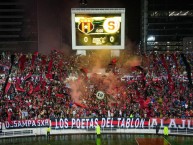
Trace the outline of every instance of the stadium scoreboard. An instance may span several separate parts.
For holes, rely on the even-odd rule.
[[[99,8],[81,8],[79,9],[71,9],[72,29],[72,49],[77,50],[98,49],[124,49],[125,43],[125,9],[123,8],[107,8],[103,9]]]

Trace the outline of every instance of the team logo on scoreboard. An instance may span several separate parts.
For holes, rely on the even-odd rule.
[[[103,26],[104,30],[108,33],[112,33],[110,34],[118,32],[120,28],[120,21],[118,19],[114,18],[108,18],[104,21]]]
[[[78,28],[81,32],[86,33],[87,33],[91,32],[94,28],[94,26],[92,22],[92,19],[86,18],[84,19],[80,19],[80,24],[79,22]]]

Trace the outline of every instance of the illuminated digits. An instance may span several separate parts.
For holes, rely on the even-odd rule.
[[[110,42],[114,42],[115,39],[112,35],[110,38]]]
[[[116,33],[120,28],[120,24],[119,20],[118,20],[115,18],[108,18],[104,21],[103,26],[104,30],[108,33]]]
[[[88,41],[88,37],[84,37],[84,42],[87,43]]]

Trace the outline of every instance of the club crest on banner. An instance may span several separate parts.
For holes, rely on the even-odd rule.
[[[96,97],[100,100],[104,99],[105,94],[103,93],[105,92],[99,91],[96,93]]]

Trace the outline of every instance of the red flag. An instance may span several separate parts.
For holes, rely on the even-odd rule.
[[[52,74],[46,74],[46,78],[48,79],[52,79]]]
[[[166,61],[163,54],[161,54],[161,60],[163,65],[166,70],[167,71],[168,71],[168,67],[166,63]]]
[[[16,90],[21,92],[25,92],[25,89],[21,88],[18,83],[17,85],[16,83]]]
[[[141,97],[139,100],[140,108],[143,109],[144,109],[145,105],[144,107],[144,101]]]
[[[46,56],[42,56],[42,65],[46,65]]]
[[[49,62],[48,67],[48,72],[49,74],[52,69],[53,62],[52,58]]]
[[[85,108],[87,107],[82,104],[74,102],[75,105],[83,108]]]
[[[35,51],[33,55],[35,55],[37,57],[39,53],[38,52],[37,50],[36,53]]]
[[[161,54],[161,57],[163,65],[165,68],[167,72],[168,76],[168,81],[170,84],[173,83],[171,77],[171,75],[168,69],[168,67],[166,63],[166,61],[163,54]]]
[[[33,93],[33,86],[31,82],[30,85],[30,90],[28,92],[29,95]]]
[[[117,59],[115,58],[113,58],[111,62],[112,62],[113,66],[114,65],[117,63]]]
[[[86,75],[87,75],[88,71],[88,69],[86,68],[81,68],[80,71]]]
[[[135,67],[136,66],[130,68],[131,71],[136,71],[138,69]]]
[[[32,75],[32,73],[29,73],[24,79],[25,81],[31,77]]]
[[[148,107],[148,105],[150,102],[151,101],[150,98],[146,98],[148,99],[144,102],[144,107]]]
[[[19,59],[18,62],[19,60],[19,67],[21,71],[23,71],[25,67],[26,57],[26,55],[22,55]]]
[[[130,80],[127,82],[128,84],[129,85],[135,82],[135,80]]]
[[[34,52],[34,54],[32,56],[32,67],[34,64],[34,62],[36,58],[38,55],[38,51]]]
[[[56,94],[56,97],[63,98],[64,98],[64,94]]]
[[[140,95],[140,93],[137,89],[136,91],[136,96],[139,97]]]
[[[58,68],[61,69],[63,64],[63,60],[60,60],[59,64],[58,62]]]
[[[172,54],[172,57],[175,63],[176,69],[178,73],[178,64],[176,56],[176,54]]]
[[[42,81],[41,85],[42,89],[46,90],[45,89],[47,83],[44,81]]]
[[[8,122],[11,124],[12,124],[11,121],[12,112],[11,111],[7,111],[8,118]]]
[[[35,87],[33,91],[33,92],[37,92],[41,90],[40,85],[39,85]]]
[[[11,86],[11,84],[12,83],[8,82],[5,89],[5,93],[6,95],[9,90]]]

